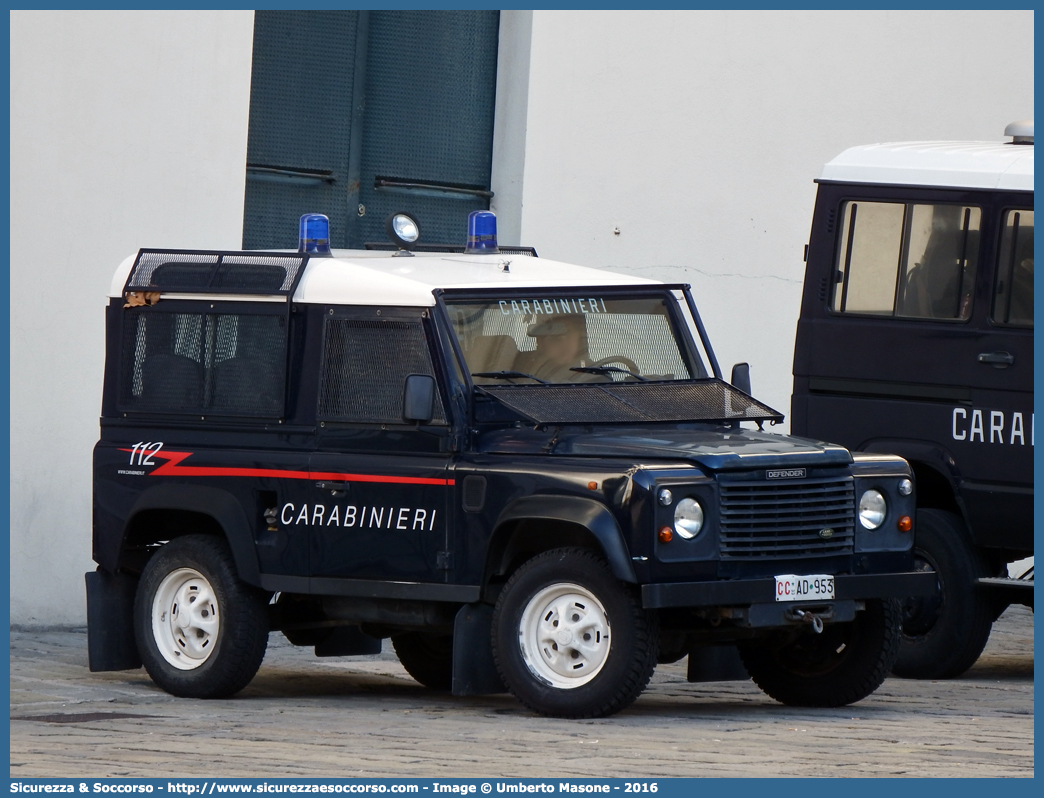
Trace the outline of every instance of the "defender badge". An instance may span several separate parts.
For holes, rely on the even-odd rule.
[[[796,468],[792,469],[786,469],[770,470],[766,471],[766,479],[803,478],[806,476],[806,470],[803,468]]]

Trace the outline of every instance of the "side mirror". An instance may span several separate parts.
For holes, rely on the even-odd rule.
[[[412,374],[406,377],[403,400],[403,417],[405,421],[420,424],[429,423],[434,416],[436,382],[431,375]]]
[[[750,368],[748,363],[744,362],[735,364],[732,369],[730,381],[732,386],[748,395],[752,395],[750,377]]]

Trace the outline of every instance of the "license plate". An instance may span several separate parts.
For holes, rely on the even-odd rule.
[[[834,577],[830,575],[802,575],[787,574],[775,576],[775,601],[791,601],[823,599],[834,599]]]

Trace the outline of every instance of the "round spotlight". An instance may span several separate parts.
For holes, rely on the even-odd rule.
[[[904,496],[909,496],[913,491],[913,484],[911,480],[907,478],[902,478],[898,484],[898,492]]]
[[[391,242],[400,248],[408,251],[414,247],[420,238],[420,228],[418,222],[406,213],[398,212],[389,215],[385,222],[385,231]]]
[[[668,506],[672,503],[673,499],[672,492],[666,488],[662,488],[658,494],[658,500],[661,505]]]

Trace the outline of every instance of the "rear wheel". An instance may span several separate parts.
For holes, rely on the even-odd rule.
[[[810,628],[803,630],[796,639],[773,645],[767,641],[750,641],[738,646],[742,661],[753,681],[766,693],[783,704],[810,707],[839,707],[859,701],[872,693],[883,683],[897,655],[900,635],[900,606],[897,600],[866,600],[866,608],[850,623],[827,625],[819,635]]]
[[[453,639],[451,635],[435,635],[418,632],[410,632],[392,636],[392,641],[396,654],[406,671],[417,681],[430,689],[440,691],[449,691],[452,687],[452,647]]]
[[[238,578],[231,553],[223,540],[206,535],[190,535],[172,540],[151,557],[140,579],[135,600],[135,636],[142,662],[153,681],[167,692],[180,697],[217,698],[230,696],[242,689],[252,680],[263,660],[268,640],[267,594],[244,583]]]
[[[526,562],[509,580],[500,594],[494,613],[492,631],[494,656],[499,673],[511,692],[528,707],[544,715],[574,718],[608,716],[630,705],[646,687],[656,665],[658,626],[657,616],[642,609],[634,594],[611,574],[603,559],[585,549],[565,548],[546,552]]]
[[[956,677],[972,666],[985,648],[997,612],[995,604],[976,587],[976,579],[990,574],[989,568],[973,547],[965,523],[955,514],[933,509],[918,509],[914,548],[915,565],[919,570],[932,571],[937,575],[937,591],[932,597],[907,599],[903,606],[903,631],[899,657],[893,669],[895,675],[911,678],[935,679]]]

